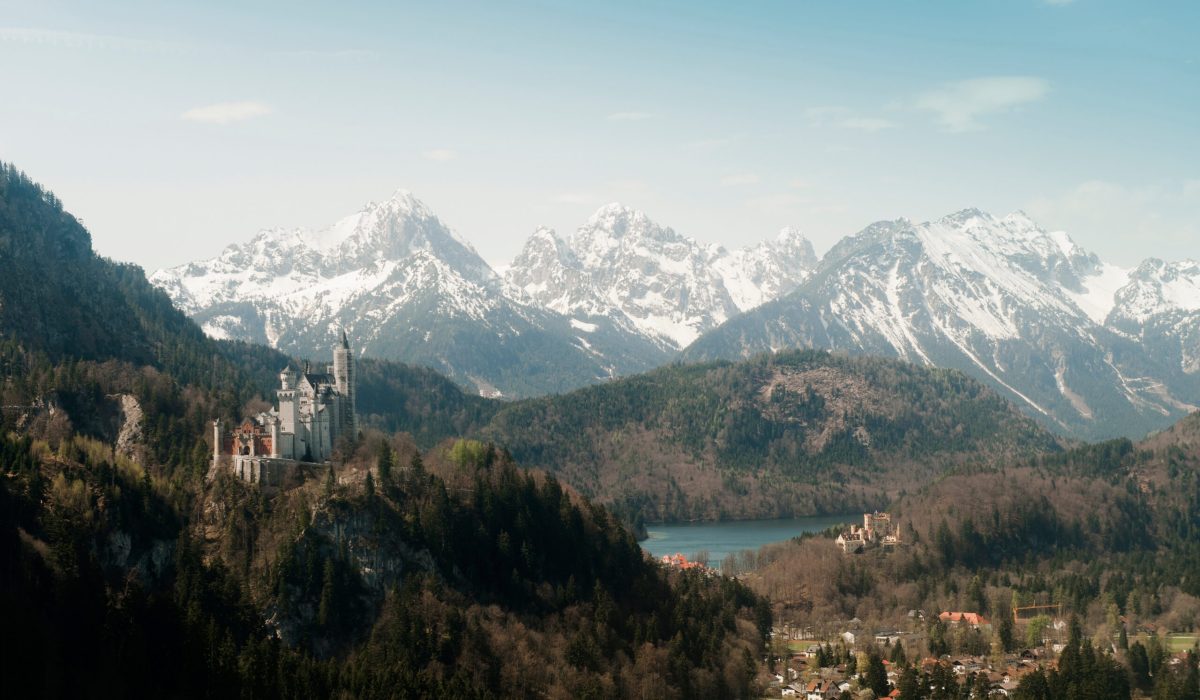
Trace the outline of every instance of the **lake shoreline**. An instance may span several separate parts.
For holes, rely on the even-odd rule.
[[[755,551],[766,545],[785,541],[807,534],[812,534],[859,521],[861,513],[785,518],[645,524],[647,537],[639,542],[641,548],[656,558],[666,555],[682,554],[690,559],[698,553],[703,553],[716,560],[748,550]]]

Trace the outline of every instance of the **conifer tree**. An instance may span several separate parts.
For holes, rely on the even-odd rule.
[[[876,651],[872,651],[868,656],[865,673],[863,679],[863,684],[874,692],[876,697],[885,697],[890,691],[886,673],[882,658]]]
[[[395,461],[395,453],[387,442],[385,441],[381,443],[377,464],[379,478],[382,486],[386,487],[391,483],[392,473]]]

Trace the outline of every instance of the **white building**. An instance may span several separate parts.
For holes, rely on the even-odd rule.
[[[280,387],[277,391],[277,408],[247,419],[227,432],[219,419],[213,422],[213,466],[217,468],[227,464],[235,475],[247,481],[265,486],[280,486],[288,469],[299,462],[320,463],[328,461],[338,440],[344,438],[352,439],[358,434],[355,407],[355,363],[346,335],[343,331],[341,345],[334,350],[334,360],[325,373],[313,373],[307,366],[304,372],[297,372],[289,365],[279,373]]]

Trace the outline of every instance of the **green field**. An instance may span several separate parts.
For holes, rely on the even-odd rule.
[[[814,644],[836,644],[836,641],[808,639],[809,640],[788,640],[788,648],[790,652],[794,653],[806,651],[808,647]]]
[[[1198,635],[1192,634],[1169,634],[1164,639],[1165,647],[1172,652],[1178,652],[1193,649],[1197,643]]]

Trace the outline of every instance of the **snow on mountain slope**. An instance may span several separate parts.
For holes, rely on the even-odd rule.
[[[1117,292],[1130,281],[1130,271],[1114,265],[1103,263],[1095,273],[1080,280],[1082,289],[1078,292],[1068,289],[1063,292],[1096,324],[1104,324],[1115,305]]]
[[[565,316],[509,298],[504,284],[479,255],[407,191],[400,191],[384,202],[370,204],[322,231],[266,229],[245,243],[228,246],[218,257],[156,272],[151,278],[211,336],[262,342],[295,354],[326,356],[342,327],[350,330],[360,353],[429,365],[479,390],[517,396],[567,389],[654,366],[666,359],[661,350],[641,337],[610,324],[597,325],[592,332],[583,333]]]
[[[704,246],[652,221],[644,213],[615,203],[602,207],[566,241],[549,229],[537,229],[505,274],[507,282],[535,304],[584,319],[601,317],[641,334],[666,349],[678,349],[735,314],[793,289],[815,265],[816,259],[809,242],[793,230],[785,230],[777,240],[731,253],[718,246]]]
[[[817,267],[818,259],[814,252],[812,244],[796,229],[788,227],[783,229],[775,240],[763,242],[753,247],[726,252],[720,248],[711,264],[721,277],[728,293],[740,311],[746,311],[789,292],[797,286]]]
[[[424,250],[458,269],[465,278],[481,283],[495,283],[499,280],[469,244],[464,243],[407,191],[401,190],[382,203],[369,203],[363,210],[319,231],[266,229],[244,244],[230,245],[216,258],[153,273],[151,281],[167,290],[181,307],[190,312],[222,302],[252,298],[276,298],[318,287],[327,297],[331,286],[355,289],[372,283],[359,271],[370,270],[379,275],[378,263],[399,260]],[[334,305],[340,299],[335,293],[329,300]]]
[[[1200,383],[1200,262],[1189,260],[1169,263],[1151,257],[1130,274],[1128,283],[1116,292],[1114,306],[1107,319],[1108,326],[1134,340],[1148,354],[1163,361],[1171,376],[1158,380],[1158,387],[1173,386],[1189,382]],[[1189,404],[1200,404],[1199,396],[1191,395]]]
[[[1188,313],[1200,311],[1200,263],[1190,260],[1171,263],[1152,258],[1145,261],[1129,275],[1129,282],[1116,292],[1114,312],[1118,318],[1143,322],[1155,315],[1177,313]]]
[[[971,208],[934,221],[917,224],[904,220],[876,223],[830,249],[815,273],[794,292],[732,320],[698,340],[683,353],[689,359],[731,358],[794,346],[813,346],[898,357],[923,364],[960,369],[986,381],[1034,415],[1063,432],[1089,437],[1145,433],[1200,402],[1200,387],[1185,369],[1196,365],[1196,352],[1188,353],[1187,339],[1200,339],[1192,286],[1199,277],[1191,267],[1146,264],[1132,273],[1105,264],[1060,232],[1045,232],[1021,212],[1000,219]],[[1133,320],[1125,329],[1110,322],[1117,317]],[[1149,353],[1143,344],[1150,339],[1159,346]]]

